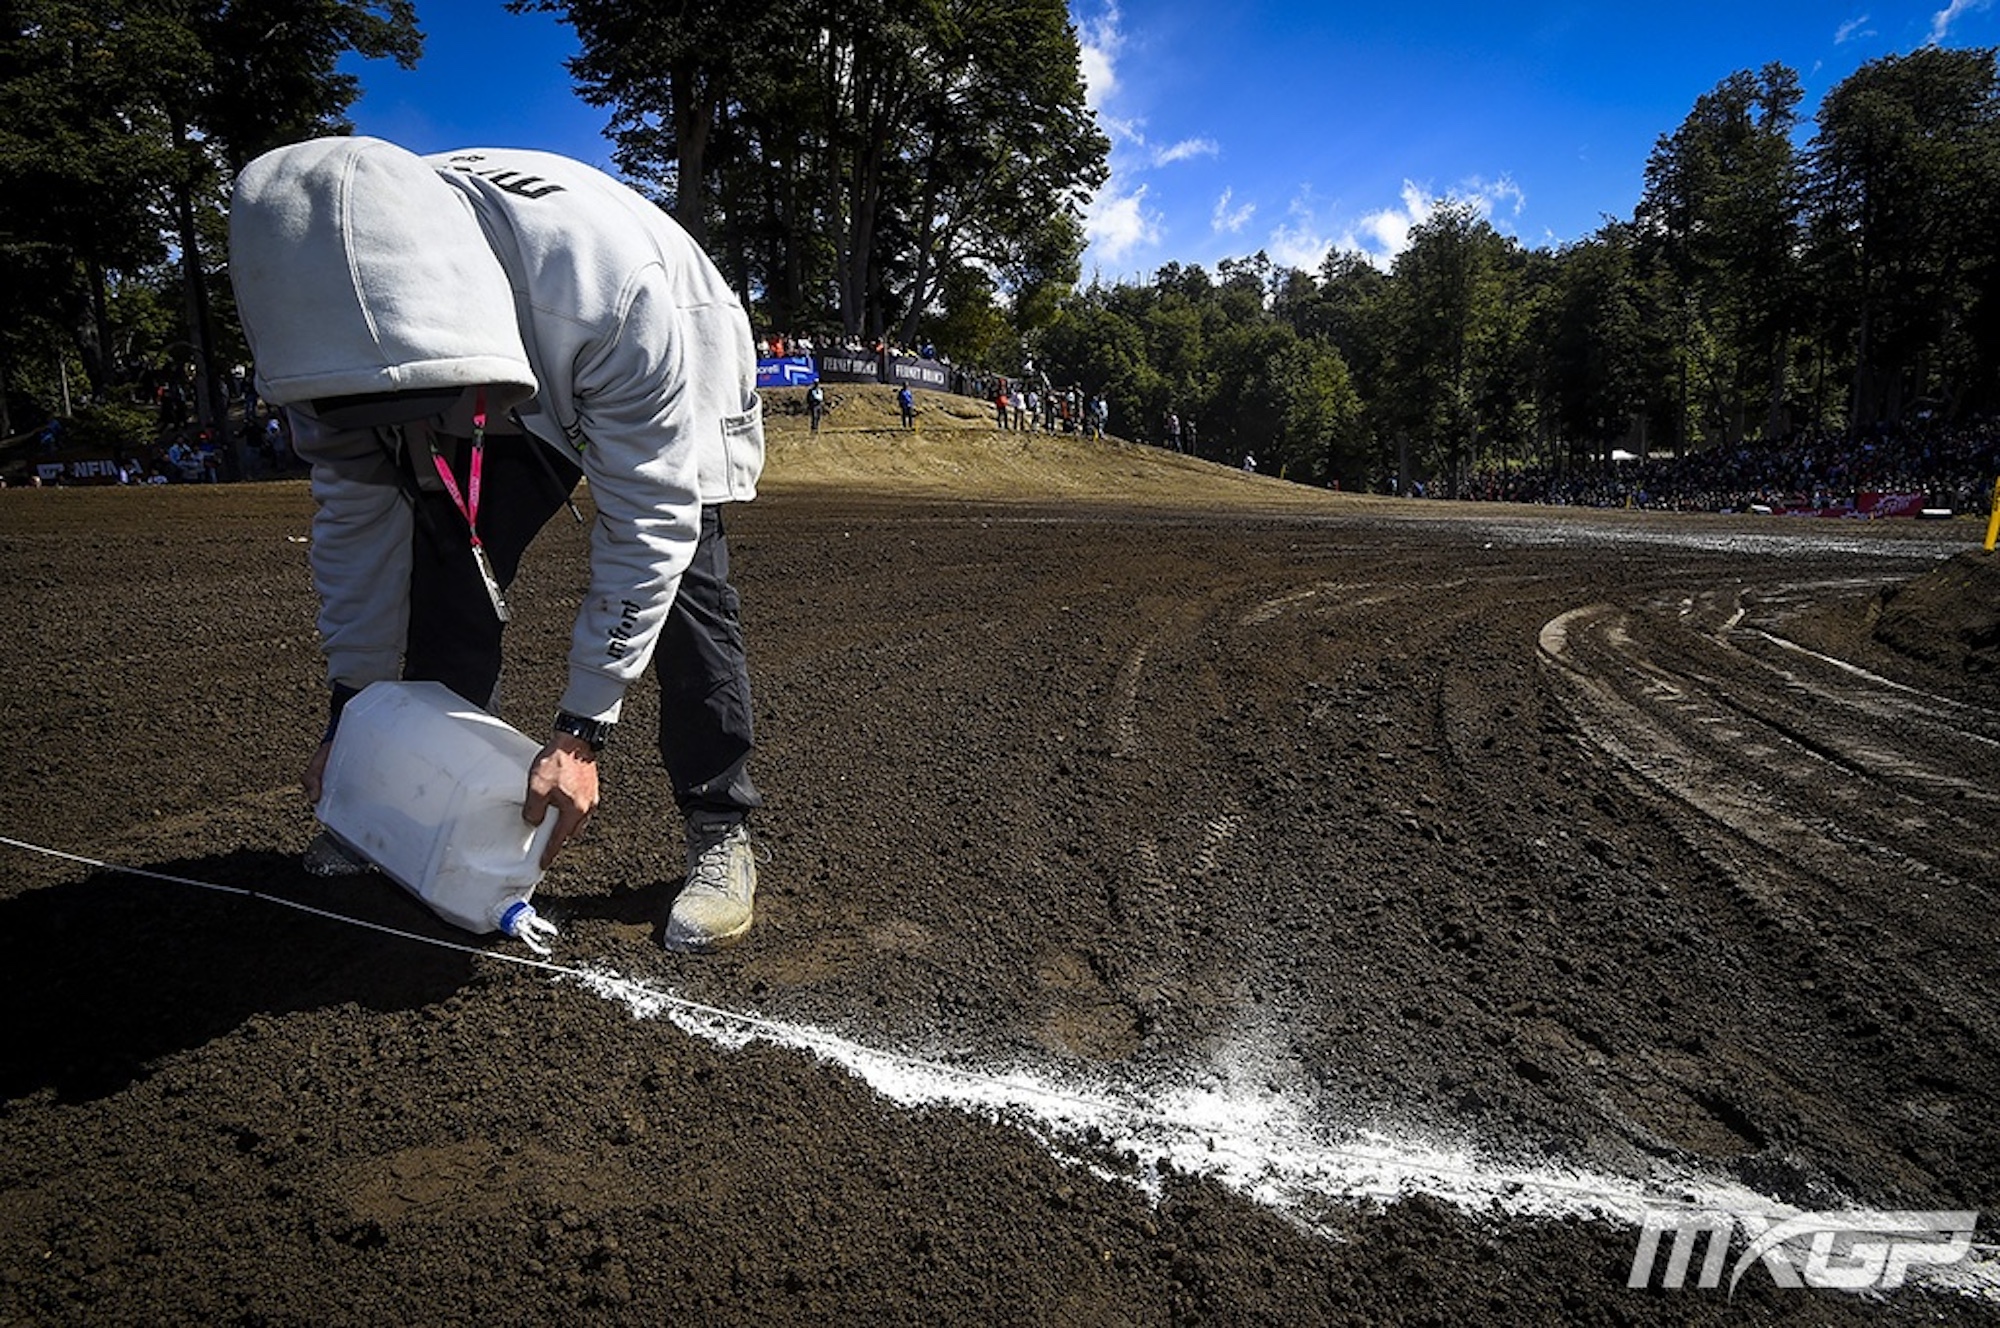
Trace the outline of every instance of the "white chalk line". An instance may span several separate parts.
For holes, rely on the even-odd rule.
[[[524,957],[399,929],[260,891],[140,868],[0,836],[0,845],[96,869],[271,903],[319,918],[460,954],[535,970],[625,1006],[635,1020],[666,1018],[686,1033],[733,1051],[759,1039],[814,1055],[842,1067],[899,1107],[939,1104],[1028,1128],[1059,1158],[1158,1197],[1165,1168],[1212,1177],[1315,1235],[1338,1238],[1343,1228],[1328,1212],[1364,1199],[1389,1201],[1423,1194],[1477,1215],[1497,1211],[1516,1217],[1604,1219],[1635,1226],[1659,1211],[1751,1214],[1773,1222],[1800,1215],[1801,1210],[1739,1185],[1688,1172],[1651,1182],[1581,1171],[1480,1164],[1471,1152],[1397,1140],[1377,1131],[1354,1131],[1357,1142],[1329,1143],[1312,1120],[1311,1103],[1298,1095],[1243,1086],[1246,1079],[1267,1080],[1254,1051],[1236,1064],[1219,1063],[1204,1077],[1221,1087],[1188,1086],[1157,1094],[1112,1084],[1096,1091],[1050,1083],[1027,1071],[1004,1076],[871,1047],[826,1030],[715,1006],[610,970]],[[2000,1304],[2000,1245],[1976,1241],[1965,1261],[1922,1278],[1920,1282]],[[1138,1175],[1109,1169],[1090,1156],[1122,1158]],[[1075,1152],[1079,1140],[1089,1140],[1089,1156]]]

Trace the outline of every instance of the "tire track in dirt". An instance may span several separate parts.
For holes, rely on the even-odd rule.
[[[1962,1085],[1953,1065],[1984,1063],[2000,1048],[1992,953],[1966,923],[1991,911],[2000,869],[2000,812],[1961,775],[1992,740],[1985,717],[1846,665],[1779,645],[1760,590],[1653,602],[1633,611],[1597,603],[1551,618],[1539,636],[1540,651],[1581,731],[1653,799],[1684,814],[1670,817],[1690,849],[1722,871],[1727,906],[1747,921],[1777,965],[1789,965],[1824,1024],[1780,1043],[1787,1055],[1808,1056],[1809,1034],[1868,1043],[1892,1028],[1917,1046],[1898,1078],[1903,1107],[1919,1119],[1934,1110],[1937,1089],[1954,1094]],[[1845,1128],[1836,1114],[1808,1097],[1793,1106],[1830,1139]],[[1793,603],[1797,587],[1774,593],[1771,603]]]
[[[1954,893],[1986,894],[2000,877],[2000,798],[1959,774],[1992,749],[1995,740],[1977,730],[1981,718],[1963,708],[1946,715],[1937,704],[1842,669],[1821,669],[1813,679],[1742,651],[1742,613],[1712,600],[1682,605],[1675,622],[1657,610],[1637,614],[1596,605],[1551,619],[1539,636],[1543,656],[1567,674],[1580,717],[1595,740],[1673,800],[1698,810],[1731,832],[1835,884],[1866,884],[1890,870]]]

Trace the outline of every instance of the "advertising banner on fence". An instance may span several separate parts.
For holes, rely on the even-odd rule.
[[[878,382],[881,378],[878,357],[869,351],[835,351],[823,353],[818,357],[818,373],[823,380],[836,382]]]
[[[757,387],[762,388],[791,387],[808,385],[816,379],[813,363],[808,357],[787,357],[783,358],[760,358],[758,362]]]
[[[1891,517],[1917,517],[1922,515],[1926,496],[1920,493],[1906,494],[1890,494],[1870,491],[1857,494],[1851,502],[1842,502],[1821,506],[1811,504],[1801,497],[1790,505],[1774,504],[1768,509],[1788,515],[1839,518],[1876,519]]]
[[[1888,517],[1917,517],[1922,515],[1925,504],[1925,495],[1921,493],[1894,494],[1886,493],[1864,492],[1857,495],[1855,502],[1855,515],[1872,519]]]
[[[906,384],[914,388],[923,388],[942,392],[950,390],[950,371],[946,366],[934,360],[903,357],[893,357],[888,362],[888,380],[893,383]]]

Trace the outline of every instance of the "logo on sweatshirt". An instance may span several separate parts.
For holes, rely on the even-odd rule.
[[[479,153],[451,158],[453,170],[487,180],[502,191],[529,200],[538,199],[554,193],[565,192],[564,186],[524,172],[502,168],[477,169],[473,164],[484,159]]]
[[[617,625],[610,631],[607,652],[612,659],[622,658],[630,648],[628,644],[629,639],[638,629],[637,619],[641,606],[630,600],[623,600],[621,604],[621,616]]]

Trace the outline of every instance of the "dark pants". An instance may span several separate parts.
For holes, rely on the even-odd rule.
[[[699,541],[658,639],[651,667],[661,689],[658,745],[680,810],[743,814],[763,804],[746,770],[754,744],[750,688],[735,589],[728,583],[729,559],[720,506],[703,506]],[[472,555],[464,518],[445,493],[425,491],[415,534],[404,678],[439,681],[478,706],[490,706],[500,677],[503,626],[494,611]],[[502,437],[486,442],[478,523],[483,544],[501,587],[511,586],[526,547],[562,505],[582,473],[573,465],[551,455],[546,469],[529,449],[542,446],[526,438]],[[465,458],[462,448],[458,466],[463,493]]]

